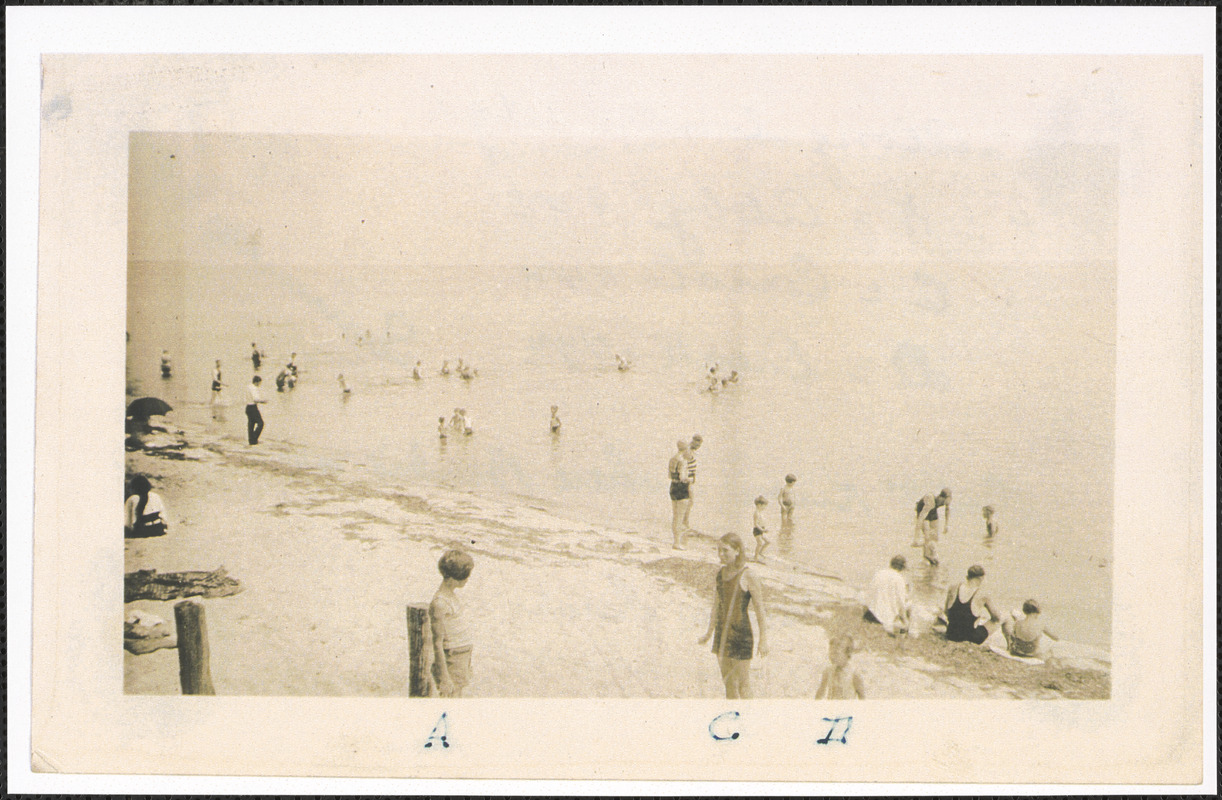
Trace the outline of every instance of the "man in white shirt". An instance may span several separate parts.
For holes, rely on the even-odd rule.
[[[255,375],[246,390],[246,413],[248,421],[248,440],[250,445],[258,444],[258,439],[264,427],[264,423],[259,410],[258,405],[266,402],[260,391],[261,376]]]
[[[880,624],[891,635],[906,633],[909,626],[909,600],[907,583],[901,573],[906,568],[906,559],[901,555],[897,555],[891,559],[889,568],[879,570],[873,577],[869,587],[866,610],[863,618],[868,621]]]

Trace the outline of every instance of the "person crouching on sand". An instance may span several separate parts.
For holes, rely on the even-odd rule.
[[[715,588],[709,627],[698,643],[703,644],[713,637],[712,651],[717,655],[721,675],[725,685],[727,699],[748,698],[752,696],[749,680],[753,645],[753,634],[748,613],[750,608],[754,608],[759,630],[759,656],[767,655],[767,632],[762,589],[758,579],[749,571],[744,544],[738,535],[729,533],[720,538],[718,553],[722,566],[716,575]]]
[[[473,558],[463,550],[453,549],[443,554],[438,563],[438,569],[443,579],[430,605],[430,616],[434,653],[432,674],[441,697],[460,697],[470,680],[473,642],[468,619],[454,590],[464,587],[474,567]]]

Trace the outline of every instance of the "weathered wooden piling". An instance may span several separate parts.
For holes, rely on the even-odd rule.
[[[184,695],[215,695],[209,666],[209,652],[204,608],[201,604],[192,600],[182,600],[174,605],[181,688]]]
[[[409,648],[409,697],[428,697],[431,693],[431,679],[429,673],[431,641],[431,630],[428,605],[416,603],[407,605],[408,644]]]

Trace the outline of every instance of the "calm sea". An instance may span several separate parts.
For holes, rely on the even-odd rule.
[[[665,471],[677,438],[703,435],[693,526],[712,535],[734,530],[749,539],[754,497],[765,495],[774,536],[779,525],[776,497],[787,472],[798,476],[794,535],[773,546],[776,554],[861,585],[896,552],[919,561],[910,543],[915,500],[944,486],[953,488],[951,531],[941,542],[941,569],[914,568],[912,579],[928,597],[982,562],[989,592],[1008,609],[1031,596],[1040,600],[1050,627],[1077,641],[1110,647],[1115,303],[1114,265],[712,268],[476,267],[439,269],[335,266],[264,267],[139,263],[129,264],[128,391],[164,397],[182,414],[244,439],[242,394],[251,374],[250,343],[265,351],[266,439],[289,443],[327,463],[348,461],[384,467],[389,482],[418,481],[517,498],[569,516],[622,526],[668,544],[670,512]],[[221,424],[207,408],[212,362],[222,358],[228,406]],[[468,408],[476,433],[438,442],[437,419]],[[740,372],[740,381],[716,396],[703,392],[706,364]],[[294,350],[302,376],[295,391],[277,394],[273,378]],[[474,381],[437,375],[442,361],[462,358],[480,370]],[[1001,534],[987,543],[980,509],[987,503],[997,508]],[[173,355],[174,376],[163,381],[157,367],[163,347]],[[550,405],[560,406],[561,435],[548,430]],[[633,370],[616,371],[614,353],[633,359]],[[336,379],[341,372],[354,391],[344,400]],[[423,360],[425,380],[410,379],[416,360]]]

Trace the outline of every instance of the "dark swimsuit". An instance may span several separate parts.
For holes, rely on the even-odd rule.
[[[681,473],[677,470],[671,470],[670,475],[671,482],[669,493],[672,501],[679,501],[689,498],[689,493],[688,484],[681,481]]]
[[[718,598],[718,607],[715,632],[712,649],[715,654],[720,652],[722,632],[726,627],[727,609],[730,613],[730,617],[724,655],[729,658],[740,660],[751,660],[753,651],[753,634],[748,615],[748,608],[750,601],[750,592],[743,590],[736,591],[742,576],[742,571],[737,572],[729,583],[724,583],[720,569],[716,576],[716,587]],[[736,593],[738,598],[732,609],[730,606]]]
[[[938,506],[935,500],[935,504],[926,519],[930,521],[936,521],[938,518],[937,510]],[[925,506],[924,500],[923,498],[917,502],[916,507],[917,514],[919,517]]]
[[[1020,638],[1016,635],[1012,635],[1010,642],[1010,651],[1013,655],[1025,657],[1034,657],[1038,651],[1039,638],[1033,641],[1028,641]]]
[[[976,616],[971,607],[972,602],[979,589],[975,591],[966,603],[959,600],[959,587],[955,591],[955,599],[946,613],[947,620],[946,639],[950,641],[967,641],[977,644],[981,644],[988,638],[989,632],[984,626],[976,626]]]

